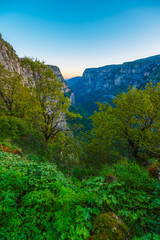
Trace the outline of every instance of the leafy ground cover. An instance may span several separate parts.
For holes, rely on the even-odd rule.
[[[0,235],[0,239],[60,239],[86,239],[89,235],[89,231],[91,227],[91,223],[90,221],[91,215],[96,210],[90,206],[86,206],[87,195],[74,186],[70,180],[67,180],[61,172],[57,170],[55,166],[47,163],[42,163],[42,164],[32,161],[28,158],[21,158],[20,156],[0,151],[0,158],[1,163],[0,174],[1,190],[0,201],[1,205],[0,210],[0,220],[1,226]]]
[[[160,206],[159,193],[160,187],[158,181],[150,178],[146,170],[135,164],[122,164],[110,166],[105,166],[99,177],[92,177],[81,181],[76,178],[72,179],[66,178],[53,164],[43,163],[31,159],[31,156],[23,157],[6,152],[0,151],[0,183],[0,193],[0,239],[8,240],[21,239],[58,239],[70,239],[75,240],[80,239],[87,239],[92,231],[92,224],[96,215],[110,211],[115,212],[126,223],[130,230],[130,238],[135,240],[138,239],[159,239],[160,225],[160,220],[158,212]],[[110,183],[106,181],[106,176],[111,174],[115,176],[116,180]]]

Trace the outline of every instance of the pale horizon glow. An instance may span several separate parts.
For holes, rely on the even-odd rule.
[[[72,0],[59,0],[33,1],[29,0],[26,2],[16,0],[1,3],[0,16],[0,32],[3,38],[13,46],[16,52],[19,57],[33,57],[45,62],[46,64],[55,65],[59,67],[65,79],[77,76],[81,76],[86,68],[91,68],[114,64],[121,64],[128,61],[133,61],[138,59],[160,54],[160,0],[139,0],[130,1],[122,0],[120,1],[116,0],[112,3],[105,0],[87,0],[89,1],[79,0],[74,1]]]

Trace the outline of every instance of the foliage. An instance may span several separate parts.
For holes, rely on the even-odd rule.
[[[46,158],[47,158],[57,164],[58,168],[62,170],[66,175],[72,175],[73,168],[79,163],[79,157],[81,153],[81,147],[79,141],[75,138],[74,137],[72,133],[66,133],[62,132],[57,135],[56,141],[49,141],[45,151]]]
[[[99,164],[103,163],[109,159],[117,159],[121,156],[129,156],[130,158],[134,157],[137,161],[142,162],[146,162],[153,153],[156,147],[160,137],[159,134],[159,127],[160,121],[159,117],[160,113],[160,84],[157,84],[155,87],[151,84],[146,86],[146,90],[130,89],[127,93],[123,93],[119,95],[113,100],[114,106],[112,106],[109,104],[99,104],[99,111],[94,113],[94,114],[91,118],[93,122],[93,128],[91,132],[92,137],[91,142],[88,147],[88,152],[91,152],[91,156],[95,162],[97,157],[99,160]]]
[[[116,164],[112,166],[107,165],[103,170],[102,175],[101,184],[96,184],[96,191],[98,191],[102,201],[106,201],[106,207],[104,204],[105,210],[108,208],[108,210],[115,212],[126,222],[134,235],[142,235],[148,232],[154,232],[158,234],[160,231],[160,224],[158,210],[160,206],[160,200],[159,202],[160,192],[160,187],[159,183],[155,180],[149,177],[148,172],[143,168],[134,163],[130,163],[126,164]],[[117,180],[111,183],[106,183],[105,179],[107,174],[112,174],[116,176]]]
[[[6,70],[4,66],[0,64],[0,127],[1,139],[9,138],[23,148],[25,153],[34,153],[43,155],[43,157],[47,157],[49,161],[53,161],[53,157],[59,166],[68,164],[67,172],[78,160],[79,146],[76,140],[74,140],[73,136],[67,124],[67,119],[71,120],[81,116],[78,114],[73,113],[69,111],[70,101],[63,93],[63,85],[61,81],[56,78],[51,68],[42,63],[37,60],[33,60],[28,58],[21,59],[21,67],[29,73],[30,78],[24,80],[20,74]]]
[[[62,91],[63,85],[55,76],[51,68],[50,68],[43,63],[26,58],[23,58],[21,62],[22,67],[26,67],[31,73],[32,78],[30,78],[25,84],[21,75],[15,72],[11,72],[5,69],[5,68],[1,63],[0,68],[0,101],[1,115],[12,116],[23,118],[28,121],[32,123],[37,127],[38,126],[40,130],[44,135],[47,143],[51,139],[55,139],[56,135],[60,132],[66,130],[67,128],[65,120],[66,116],[72,118],[80,117],[80,115],[72,113],[68,110],[70,104],[70,100],[66,97],[64,95]]]
[[[79,192],[76,187],[59,172],[54,165],[37,163],[25,158],[21,158],[8,153],[0,152],[1,167],[0,170],[1,192],[0,201],[0,221],[1,225],[0,234],[1,239],[59,239],[87,239],[91,226],[90,217],[95,210],[85,204],[86,200],[86,196],[84,192]]]
[[[81,166],[81,168],[77,166],[75,166],[73,170],[72,177],[72,179],[76,178],[80,180],[82,180],[88,178],[90,176],[91,176],[95,175],[95,171],[92,170],[94,169],[88,168],[82,168]]]
[[[21,75],[13,71],[12,73],[7,70],[0,63],[0,187],[1,191],[0,198],[0,239],[5,240],[21,239],[25,240],[30,239],[47,240],[51,239],[64,240],[80,240],[87,239],[93,231],[93,223],[97,215],[107,215],[108,212],[112,212],[122,219],[129,228],[129,238],[145,240],[154,239],[159,239],[160,227],[160,218],[158,212],[160,205],[160,190],[159,181],[150,177],[146,168],[136,164],[134,158],[139,163],[148,163],[158,166],[156,160],[159,156],[160,98],[160,84],[154,87],[151,83],[144,90],[130,89],[127,94],[123,93],[113,100],[113,104],[99,104],[99,110],[87,121],[87,115],[92,109],[85,113],[83,108],[79,110],[85,118],[81,119],[74,119],[80,117],[78,108],[70,106],[70,101],[63,93],[63,84],[55,76],[52,69],[37,60],[26,58],[20,60],[21,64],[28,72],[31,79],[24,81]],[[5,42],[10,52],[10,57],[17,57],[9,44]],[[94,129],[90,130],[90,122],[92,118]],[[108,181],[107,176],[113,176],[112,181]],[[101,92],[97,91],[95,98],[100,96]],[[112,162],[112,165],[102,166],[108,162]],[[22,152],[21,147],[26,155],[22,156]],[[64,175],[58,169],[63,170]],[[91,131],[85,132],[87,128]],[[103,167],[103,171],[98,170]],[[92,97],[89,101],[93,101]]]
[[[138,238],[140,237],[134,237],[133,240],[159,240],[160,239],[160,235],[158,234],[152,233],[154,234],[151,233],[146,234],[148,235],[143,235],[145,236]]]
[[[45,140],[43,134],[38,131],[40,130],[33,128],[33,126],[31,124],[23,120],[16,117],[7,116],[3,116],[1,117],[0,118],[0,139],[2,140],[7,139],[11,139],[13,143],[15,143],[19,145],[23,149],[25,153],[29,153],[44,154]]]
[[[1,164],[0,173],[1,188],[0,205],[0,222],[1,226],[0,235],[0,239],[58,239],[71,239],[75,240],[80,239],[86,239],[89,237],[93,221],[98,213],[104,213],[110,211],[115,212],[119,217],[123,219],[130,229],[130,237],[135,236],[139,237],[151,233],[158,234],[160,230],[158,210],[160,206],[159,197],[160,186],[156,181],[149,177],[148,173],[142,168],[135,164],[122,164],[105,167],[99,177],[94,177],[78,182],[78,178],[74,185],[71,180],[66,178],[53,164],[47,163],[42,163],[40,159],[31,155],[26,157],[22,157],[0,151],[0,160]],[[105,177],[108,173],[116,175],[117,180],[109,184],[105,181]]]
[[[10,71],[6,70],[4,66],[0,63],[0,105],[1,115],[5,115],[16,116],[21,118],[28,114],[29,108],[32,102],[33,105],[34,100],[32,96],[29,92],[29,88],[25,86],[24,86],[22,78],[19,74],[15,72],[11,73]]]
[[[52,69],[44,64],[36,60],[36,61],[26,58],[22,59],[22,65],[31,69],[33,74],[35,83],[32,82],[32,93],[36,100],[38,101],[39,105],[38,115],[35,119],[35,124],[39,124],[40,128],[44,135],[47,143],[51,139],[53,140],[59,132],[66,130],[66,126],[65,119],[66,115],[72,118],[80,117],[80,115],[75,114],[71,113],[68,109],[70,105],[70,100],[66,97],[64,95],[62,91],[63,85],[55,76]]]
[[[83,118],[77,118],[71,121],[69,118],[67,122],[69,123],[69,125],[74,133],[75,136],[81,136],[81,132],[86,132],[87,130],[91,130],[91,119],[88,117],[91,115],[87,114],[87,113],[81,106],[76,104],[77,105],[71,105],[69,109],[72,112],[76,114],[80,114],[82,117]]]

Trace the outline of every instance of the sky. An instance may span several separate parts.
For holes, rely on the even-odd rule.
[[[103,65],[118,64],[150,56],[160,54],[160,0],[67,0],[12,0],[0,1],[0,32],[3,38],[12,45],[20,57],[32,57],[45,62],[47,64],[55,65],[59,67],[65,79],[77,76],[81,76],[86,68],[105,66]]]

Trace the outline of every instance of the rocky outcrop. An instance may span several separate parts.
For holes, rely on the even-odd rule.
[[[15,71],[19,73],[20,74],[22,74],[22,69],[20,64],[20,60],[16,54],[16,53],[12,46],[7,42],[3,40],[1,36],[0,37],[0,63],[4,65],[7,70],[11,71]]]
[[[129,86],[134,86],[134,85],[138,88],[144,87],[148,83],[152,80],[154,84],[160,81],[160,55],[155,56],[144,59],[142,59],[132,62],[127,62],[120,65],[110,65],[98,68],[91,68],[85,70],[82,77],[72,88],[75,94],[76,102],[91,110],[95,110],[95,106],[94,102],[109,102],[118,94],[123,91],[126,92]]]
[[[27,82],[29,78],[34,80],[35,76],[37,78],[39,77],[37,73],[33,72],[34,71],[23,64],[22,65],[23,59],[21,59],[17,56],[15,51],[11,45],[7,42],[3,40],[3,39],[0,34],[0,63],[4,65],[7,70],[11,71],[15,71],[21,75],[22,75],[24,83],[25,82]],[[74,105],[74,94],[67,83],[64,79],[61,73],[59,68],[56,66],[48,66],[51,67],[55,75],[63,84],[63,88],[62,90],[66,96],[70,98],[71,101]]]

